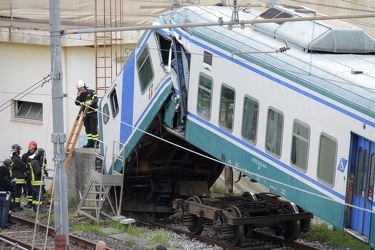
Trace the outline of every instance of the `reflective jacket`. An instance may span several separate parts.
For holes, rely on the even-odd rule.
[[[26,165],[17,154],[13,153],[12,157],[11,155],[11,160],[12,160],[14,164],[12,170],[12,178],[17,178],[16,184],[24,184],[25,182]]]
[[[31,185],[34,186],[44,185],[44,181],[42,180],[43,172],[43,166],[40,159],[38,158],[34,158],[29,162],[29,166],[31,175]]]
[[[90,89],[86,89],[86,91],[85,93],[81,93],[80,95],[76,97],[75,103],[77,106],[84,105],[87,101],[90,102],[90,107],[87,112],[87,114],[93,113],[98,111],[98,99],[96,94],[94,90]]]

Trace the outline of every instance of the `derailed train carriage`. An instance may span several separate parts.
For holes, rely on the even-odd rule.
[[[375,41],[361,29],[341,20],[282,22],[280,18],[312,17],[320,14],[301,6],[275,5],[265,11],[244,8],[237,9],[221,6],[180,8],[162,15],[153,23],[154,29],[146,31],[116,79],[100,102],[100,138],[106,146],[101,148],[105,167],[124,172],[123,211],[177,212],[190,230],[198,234],[207,225],[215,226],[234,246],[241,243],[243,235],[250,234],[253,227],[269,226],[289,240],[296,239],[300,231],[308,231],[311,215],[306,210],[374,247],[375,237],[375,219],[372,214],[375,170],[375,95],[374,91],[375,61]],[[272,194],[246,194],[237,198],[209,199],[209,190],[226,165],[235,168],[248,178],[253,179],[272,190]],[[191,27],[181,27],[185,24],[233,21],[233,17],[243,20],[273,19],[275,21],[250,25],[240,24]],[[179,24],[179,28],[160,28],[168,24]],[[288,201],[281,200],[278,195],[285,197]],[[275,216],[267,220],[266,216]]]

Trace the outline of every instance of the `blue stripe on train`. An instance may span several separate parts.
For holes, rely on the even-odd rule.
[[[175,32],[187,39],[198,46],[202,47],[202,48],[230,61],[234,63],[252,71],[272,81],[301,94],[318,102],[333,109],[368,125],[375,128],[375,123],[351,112],[332,103],[321,98],[302,89],[292,85],[288,83],[265,72],[251,66],[241,61],[234,59],[226,54],[219,51],[187,36],[182,32],[175,28]],[[365,111],[359,110],[361,113]],[[344,105],[348,105],[345,102]]]

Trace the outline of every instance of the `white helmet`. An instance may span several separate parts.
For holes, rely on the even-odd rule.
[[[83,80],[79,80],[76,85],[77,88],[86,87],[86,85],[84,81]]]

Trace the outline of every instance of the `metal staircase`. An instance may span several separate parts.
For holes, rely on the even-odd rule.
[[[101,165],[105,162],[105,157],[95,153],[96,160],[95,161],[95,169],[91,169],[87,179],[89,180],[84,191],[78,207],[78,213],[90,218],[98,223],[104,221],[102,215],[103,216],[109,219],[117,220],[126,218],[120,216],[122,199],[124,175],[124,167],[121,174],[113,169],[114,162],[119,161],[123,164],[125,160],[119,156],[114,156],[113,163],[107,174],[105,171],[105,167]],[[113,193],[109,195],[111,188]],[[103,143],[101,141],[101,147],[103,147]]]

